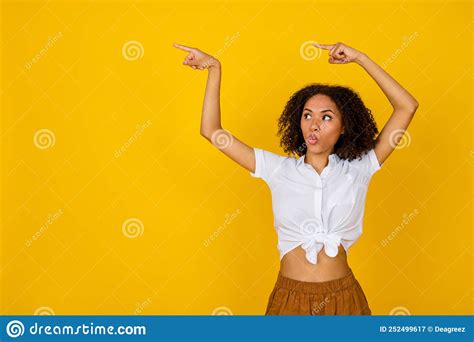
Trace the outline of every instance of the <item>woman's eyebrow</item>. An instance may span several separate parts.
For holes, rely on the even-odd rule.
[[[326,109],[319,111],[322,113],[329,111],[333,113],[334,115],[335,113],[330,109]],[[313,112],[312,110],[308,108],[304,108],[304,110],[309,110],[307,111]]]

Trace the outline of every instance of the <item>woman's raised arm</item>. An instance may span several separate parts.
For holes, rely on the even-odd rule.
[[[208,69],[208,75],[202,111],[200,134],[204,137],[225,154],[240,165],[253,173],[255,170],[256,159],[253,148],[242,142],[226,130],[222,128],[220,114],[220,86],[222,69],[221,64],[216,58],[198,49],[178,44],[172,45],[189,53],[183,62],[183,64],[195,69],[199,70]]]
[[[416,99],[381,67],[374,62],[365,54],[340,42],[330,45],[314,43],[317,47],[330,50],[329,55],[329,63],[334,64],[345,64],[350,62],[354,62],[362,66],[367,72],[377,83],[393,107],[393,111],[389,119],[377,137],[375,145],[375,152],[380,165],[384,162],[397,146],[403,135],[410,123],[418,107],[418,103]]]

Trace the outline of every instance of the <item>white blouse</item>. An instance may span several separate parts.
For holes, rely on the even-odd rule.
[[[329,155],[328,164],[319,175],[311,164],[306,164],[304,155],[297,159],[289,156],[283,156],[258,148],[253,147],[256,160],[255,173],[250,172],[251,176],[263,179],[271,189],[274,224],[278,238],[278,248],[281,260],[285,254],[300,245],[306,252],[306,258],[313,264],[317,264],[317,254],[324,245],[326,255],[334,258],[338,253],[338,247],[341,243],[347,252],[349,247],[356,242],[362,233],[362,226],[366,195],[372,175],[381,167],[377,159],[374,148],[361,157],[350,161],[339,158],[335,153]]]

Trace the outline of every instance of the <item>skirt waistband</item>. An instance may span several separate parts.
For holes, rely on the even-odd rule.
[[[300,292],[315,294],[323,294],[331,292],[336,292],[352,286],[357,282],[351,268],[350,273],[344,277],[328,281],[318,282],[310,282],[302,281],[286,277],[281,274],[281,271],[279,271],[276,283],[276,286]]]

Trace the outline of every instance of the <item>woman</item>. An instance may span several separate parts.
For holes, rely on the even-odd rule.
[[[252,176],[262,178],[270,188],[281,263],[276,283],[269,297],[266,311],[266,315],[371,315],[371,311],[364,293],[347,262],[347,250],[361,235],[366,195],[370,179],[396,147],[412,119],[418,106],[416,99],[364,53],[342,43],[328,45],[313,43],[318,48],[329,50],[329,63],[334,64],[356,63],[362,66],[381,88],[393,107],[393,113],[378,136],[378,130],[370,111],[351,88],[321,84],[311,84],[295,92],[288,101],[280,118],[278,134],[282,136],[281,143],[286,153],[295,153],[299,158],[283,156],[262,149],[250,147],[222,128],[220,117],[220,94],[221,64],[217,59],[195,48],[174,44],[174,46],[188,52],[183,64],[195,69],[209,69],[201,121],[201,134],[225,154],[249,171]]]

